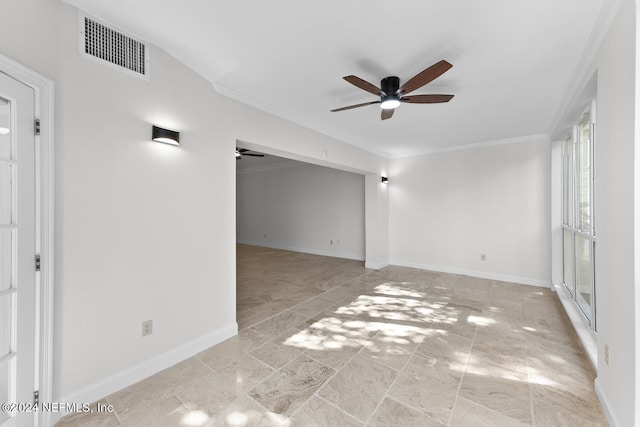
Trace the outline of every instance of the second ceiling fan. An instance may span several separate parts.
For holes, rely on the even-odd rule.
[[[401,86],[399,78],[395,76],[390,76],[382,79],[380,88],[354,75],[345,76],[344,80],[366,91],[375,95],[380,96],[380,100],[363,103],[335,109],[330,111],[335,112],[342,111],[374,104],[381,104],[381,120],[385,120],[391,118],[396,108],[402,103],[424,104],[437,103],[444,103],[450,101],[455,95],[432,94],[405,96],[408,94],[432,81],[450,69],[453,65],[444,60],[441,60],[410,79]]]
[[[244,156],[259,157],[264,157],[264,154],[258,153],[250,153],[251,150],[243,148],[236,148],[235,154],[236,160],[241,160],[243,155]]]

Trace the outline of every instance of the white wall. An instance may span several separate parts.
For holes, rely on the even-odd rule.
[[[636,61],[636,10],[634,1],[628,0],[623,4],[598,53],[596,60],[598,82],[595,166],[596,182],[595,217],[597,237],[595,272],[597,288],[598,364],[597,390],[613,419],[614,425],[625,426],[638,425],[639,420],[635,414],[638,395],[636,380],[638,376],[637,330],[638,324],[637,314],[638,306],[635,240],[638,213],[634,205],[638,199],[637,190],[634,186],[634,176],[638,170],[634,160],[637,156],[635,128]],[[604,363],[604,345],[609,345],[611,349],[611,365]]]
[[[234,192],[232,186],[216,186],[217,181],[234,182],[235,164],[229,156],[234,142],[227,132],[211,132],[211,117],[224,117],[225,109],[211,85],[159,49],[151,48],[151,79],[146,82],[80,56],[77,51],[77,15],[73,9],[61,6],[57,88],[56,189],[56,291],[55,314],[54,397],[82,397],[84,389],[99,396],[110,388],[108,378],[115,375],[114,388],[146,371],[142,365],[164,355],[168,363],[235,334],[235,292],[234,221]],[[181,130],[181,147],[173,147],[150,142],[151,123]],[[149,337],[141,338],[141,322],[153,318],[155,332]],[[184,345],[192,347],[178,354],[169,354]],[[162,362],[147,369],[161,368]]]
[[[437,153],[420,157],[395,159],[390,162],[389,204],[390,208],[390,256],[392,264],[418,267],[530,284],[547,285],[551,281],[550,250],[550,146],[547,137],[532,137],[521,142],[497,145],[489,145],[479,148]],[[486,261],[481,261],[481,254],[486,254]]]
[[[364,176],[310,164],[299,165],[267,170],[239,170],[236,178],[237,236],[238,242],[303,252],[361,260],[365,260],[364,187]]]
[[[221,339],[235,332],[235,159],[233,155],[237,138],[262,142],[276,150],[371,173],[382,173],[387,160],[218,95],[210,84],[159,49],[151,48],[151,77],[149,81],[130,76],[78,55],[78,18],[75,10],[56,1],[26,0],[4,0],[1,13],[7,18],[0,28],[0,53],[52,79],[56,85],[55,195],[56,235],[54,354],[54,398],[58,401],[70,400],[85,401],[96,399]],[[149,141],[152,123],[181,130],[181,147],[164,146]],[[141,321],[154,319],[154,335],[141,338]]]
[[[551,229],[551,254],[552,284],[560,286],[563,282],[563,263],[564,259],[563,250],[562,208],[562,147],[563,141],[554,141],[551,145],[551,185],[550,189],[551,205],[550,219]]]
[[[389,221],[389,183],[385,184],[381,183],[381,177],[373,174],[369,174],[365,176],[365,200],[366,222],[365,226],[366,232],[366,260],[365,267],[375,269],[383,268],[389,264],[389,232],[383,232],[388,229]],[[384,172],[383,176],[388,177],[388,173]]]

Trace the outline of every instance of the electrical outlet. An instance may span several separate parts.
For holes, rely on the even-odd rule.
[[[151,335],[153,331],[153,321],[151,320],[146,320],[148,321],[143,321],[142,326],[142,336],[144,336]]]
[[[486,261],[486,254],[482,253],[484,254],[480,254],[480,260],[482,261]]]
[[[337,244],[340,244],[340,238],[337,238],[336,241]]]
[[[608,367],[610,364],[610,349],[608,345],[606,343],[605,346],[605,355],[604,353],[605,358],[605,362],[607,365]]]

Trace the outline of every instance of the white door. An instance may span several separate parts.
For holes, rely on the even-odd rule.
[[[35,388],[36,298],[36,275],[34,266],[35,244],[35,148],[34,117],[34,93],[33,89],[0,72],[0,404],[9,403],[0,410],[0,427],[33,426],[36,418],[33,412],[28,412],[33,401]]]

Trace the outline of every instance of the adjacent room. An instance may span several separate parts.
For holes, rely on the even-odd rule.
[[[342,276],[330,271],[319,271],[289,252],[319,255],[353,261],[344,263],[360,273],[364,267],[365,252],[364,179],[362,175],[266,154],[245,148],[237,148],[236,163],[236,230],[237,254],[236,319],[239,329],[245,329],[297,304],[330,289],[332,284],[337,284]],[[254,250],[253,246],[287,251],[287,256],[298,260],[289,267],[276,266],[276,261],[267,255],[279,252]],[[315,289],[307,279],[319,275],[324,276],[331,283]],[[283,276],[296,270],[296,277],[283,280]]]
[[[638,12],[635,0],[551,1],[441,1],[205,2],[97,0],[4,0],[0,8],[0,198],[0,401],[0,426],[314,426],[429,425],[631,426],[640,424],[640,333],[639,250],[640,150],[636,150],[638,83]]]

